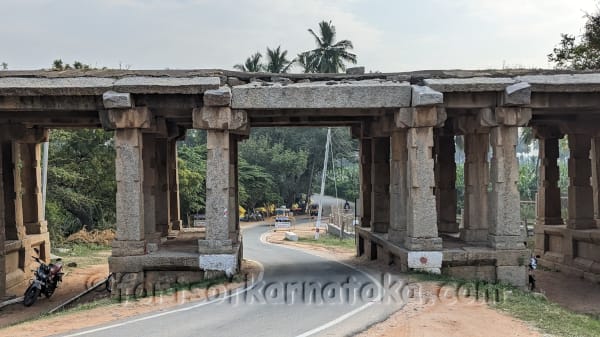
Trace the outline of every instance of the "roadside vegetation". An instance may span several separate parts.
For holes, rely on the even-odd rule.
[[[355,251],[355,238],[348,238],[340,239],[339,237],[329,234],[322,234],[318,240],[315,240],[314,237],[304,237],[300,236],[298,242],[301,243],[309,244],[317,246],[326,247],[333,247],[346,249],[350,252]]]
[[[509,314],[514,317],[529,323],[545,333],[555,336],[574,337],[597,337],[600,330],[600,318],[589,315],[576,313],[562,307],[555,303],[550,302],[541,294],[522,290],[507,284],[497,283],[490,283],[483,281],[474,281],[452,278],[447,276],[422,273],[409,273],[409,280],[413,282],[432,281],[444,286],[450,286],[458,290],[455,296],[467,296],[484,301],[491,307]]]

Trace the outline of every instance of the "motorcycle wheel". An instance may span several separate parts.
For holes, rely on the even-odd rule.
[[[47,291],[43,294],[47,297],[45,298],[50,298],[54,292],[56,288],[56,285],[51,285],[45,290]]]
[[[24,306],[28,307],[34,304],[38,297],[40,293],[40,289],[32,285],[25,291],[23,302]]]

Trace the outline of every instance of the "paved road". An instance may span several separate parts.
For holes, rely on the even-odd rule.
[[[263,280],[247,291],[241,290],[227,299],[184,305],[171,311],[131,318],[69,335],[74,336],[255,336],[346,336],[382,319],[401,307],[399,301],[384,305],[370,290],[380,291],[380,284],[373,277],[348,266],[298,250],[261,242],[260,236],[270,229],[264,225],[244,230],[244,253],[246,258],[260,261],[264,267]],[[319,289],[317,297],[305,295],[311,292],[309,286]]]

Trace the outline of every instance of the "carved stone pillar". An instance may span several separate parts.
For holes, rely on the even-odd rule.
[[[143,201],[145,237],[147,242],[151,242],[156,244],[160,243],[160,233],[157,232],[156,211],[157,181],[156,139],[154,134],[150,133],[144,133],[142,137],[143,144],[142,149],[143,183]]]
[[[461,239],[466,242],[477,243],[486,242],[488,235],[488,194],[489,172],[488,159],[489,135],[485,130],[480,133],[474,132],[464,134],[465,145],[464,182],[465,186],[464,209],[463,221],[464,227],[461,232]]]
[[[593,191],[594,213],[594,218],[598,227],[600,228],[600,136],[595,136],[592,138],[591,149],[592,171],[592,185]]]
[[[559,177],[559,168],[556,161],[559,157],[559,139],[563,137],[562,133],[556,128],[548,127],[536,127],[534,130],[535,134],[538,139],[539,159],[540,164],[539,173],[539,180],[537,198],[537,224],[542,226],[545,225],[562,225],[563,221],[561,214],[561,202],[560,189],[558,185]]]
[[[433,141],[433,127],[442,124],[446,117],[444,109],[433,106],[402,108],[396,116],[396,125],[400,127],[407,127],[407,157],[408,161],[407,170],[407,229],[405,246],[408,250],[419,251],[433,251],[442,249],[442,239],[438,237],[437,222],[436,202],[433,190],[435,186],[434,169],[434,160],[432,155]]]
[[[359,147],[360,165],[360,185],[361,219],[360,221],[361,227],[370,227],[371,223],[371,211],[372,185],[371,181],[372,177],[371,173],[372,153],[371,138],[361,138]]]
[[[390,171],[389,157],[390,155],[390,137],[374,137],[371,142],[372,148],[372,155],[371,178],[372,186],[371,209],[371,227],[373,232],[382,233],[387,233],[389,225],[390,203],[389,197]]]
[[[169,181],[168,180],[169,176],[168,167],[168,138],[156,138],[156,154],[157,182],[155,188],[156,192],[155,199],[155,206],[156,230],[163,236],[167,236],[169,231],[170,211]]]
[[[168,148],[168,153],[167,151],[168,158],[167,162],[168,168],[168,179],[169,201],[169,218],[170,230],[176,231],[181,229],[182,223],[180,212],[179,182],[178,170],[177,139],[169,139],[167,144]]]
[[[570,153],[569,163],[568,216],[567,227],[573,229],[587,229],[596,228],[594,217],[593,192],[590,184],[591,172],[590,150],[591,146],[591,136],[586,134],[572,133],[568,133],[568,141]]]
[[[116,162],[115,163],[117,188],[116,203],[117,230],[112,253],[113,257],[136,255],[142,255],[146,254],[145,216],[144,177],[143,148],[144,144],[142,130],[151,127],[152,116],[150,111],[146,108],[133,108],[129,109],[110,109],[107,116],[116,129],[115,134]],[[154,218],[154,211],[147,216]]]
[[[234,272],[240,267],[241,257],[237,196],[237,142],[240,134],[248,135],[249,127],[246,112],[241,110],[232,110],[229,106],[231,93],[229,88],[225,87],[217,90],[209,90],[204,93],[204,107],[193,110],[193,127],[207,130],[207,166],[206,189],[206,239],[198,241],[200,255],[200,267],[206,271]]]
[[[436,200],[436,208],[438,215],[438,231],[448,233],[458,233],[459,229],[456,219],[457,202],[456,187],[456,171],[454,134],[445,129],[439,128],[435,138],[435,152]]]
[[[406,239],[407,207],[408,190],[407,189],[407,173],[408,153],[407,146],[406,129],[397,129],[392,132],[390,139],[391,150],[390,173],[390,213],[389,236],[390,241],[402,245]]]
[[[518,126],[526,124],[531,117],[531,109],[523,108],[498,107],[494,111],[494,116],[488,116],[491,124],[490,133],[490,141],[492,149],[492,157],[490,167],[491,190],[489,194],[489,207],[490,225],[489,243],[491,247],[498,249],[520,249],[524,248],[523,238],[521,234],[520,201],[520,196],[517,186],[519,174],[518,163],[516,152],[516,148],[518,137]]]

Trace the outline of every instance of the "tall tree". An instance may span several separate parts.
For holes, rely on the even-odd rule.
[[[335,26],[330,22],[323,21],[319,23],[319,35],[315,33],[312,29],[307,29],[314,38],[318,47],[308,52],[310,56],[309,69],[315,68],[322,73],[337,73],[346,69],[345,62],[356,64],[357,60],[356,55],[347,51],[353,49],[353,43],[349,40],[343,40],[336,42],[336,31]]]
[[[290,68],[295,60],[287,60],[287,50],[281,50],[281,46],[276,47],[278,48],[271,49],[267,47],[267,53],[266,55],[267,59],[267,63],[264,67],[267,72],[274,73],[286,73]]]
[[[247,58],[244,64],[238,64],[234,65],[234,68],[244,72],[259,72],[263,71],[263,66],[261,62],[262,55],[260,52],[256,52],[256,53]]]
[[[554,48],[552,53],[548,54],[548,61],[555,63],[556,67],[560,69],[573,69],[577,70],[592,69],[600,69],[600,10],[593,14],[586,13],[586,21],[583,34],[578,39],[575,35],[565,34],[561,34],[561,40],[558,46]]]
[[[2,70],[7,70],[8,68],[8,64],[6,62],[2,62],[0,65],[2,68]]]

